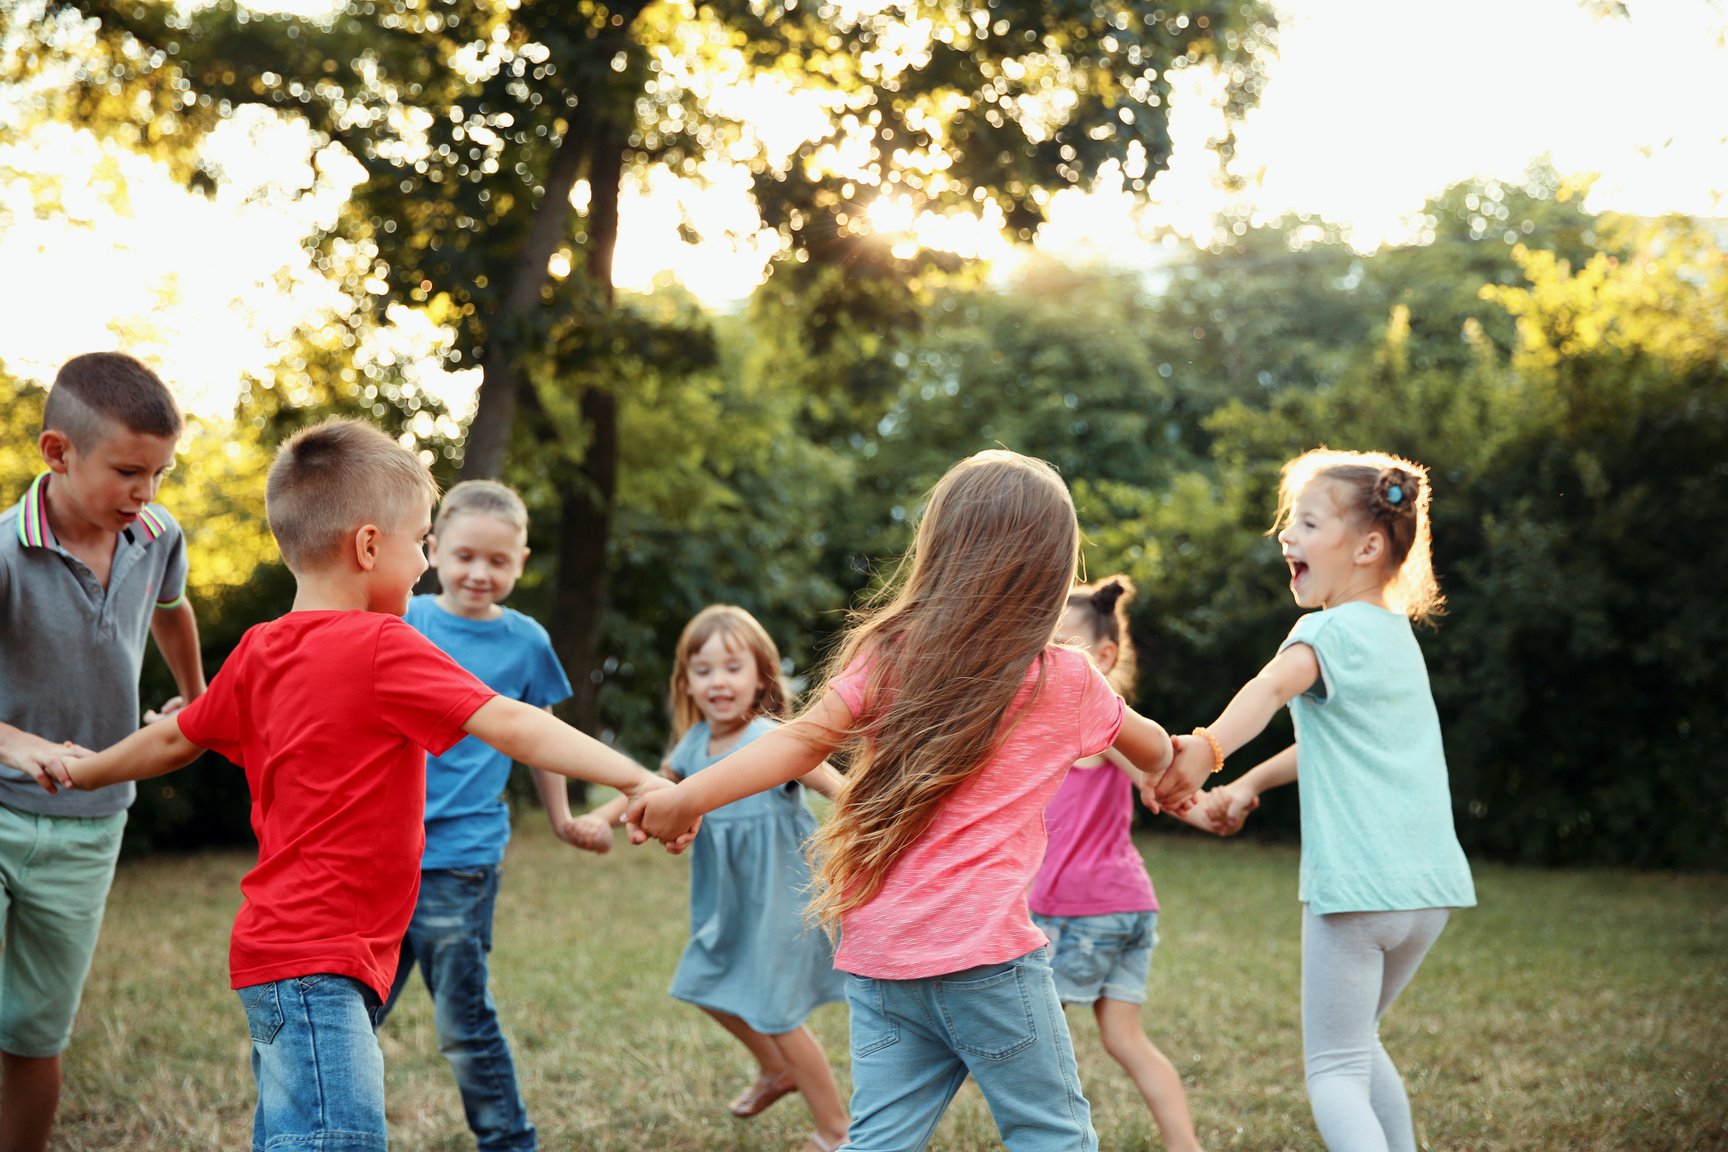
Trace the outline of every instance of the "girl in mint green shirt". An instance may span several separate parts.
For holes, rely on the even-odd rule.
[[[1289,462],[1284,469],[1277,532],[1297,605],[1318,610],[1299,619],[1273,660],[1242,688],[1215,722],[1183,742],[1177,758],[1212,759],[1214,767],[1261,732],[1279,708],[1291,707],[1297,743],[1226,785],[1206,793],[1208,813],[1217,825],[1235,831],[1265,789],[1298,780],[1303,824],[1299,898],[1306,904],[1303,929],[1303,1030],[1308,1090],[1317,1125],[1330,1152],[1415,1152],[1413,1126],[1402,1079],[1378,1038],[1378,1022],[1411,978],[1454,909],[1476,904],[1471,874],[1456,837],[1441,737],[1424,661],[1411,628],[1442,605],[1431,564],[1428,480],[1422,466],[1385,454],[1315,451]]]

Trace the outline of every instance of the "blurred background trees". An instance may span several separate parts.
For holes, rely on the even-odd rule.
[[[1447,736],[1460,834],[1471,853],[1536,863],[1720,867],[1728,841],[1728,791],[1717,750],[1728,730],[1720,524],[1728,523],[1728,281],[1720,222],[1587,213],[1581,185],[1539,164],[1520,182],[1469,181],[1434,198],[1416,241],[1363,255],[1314,219],[1220,229],[1211,244],[1169,246],[1153,272],[1033,261],[1012,281],[987,281],[964,260],[897,244],[865,226],[871,204],[978,212],[1025,239],[1058,191],[1112,173],[1139,190],[1167,163],[1169,83],[1183,67],[1216,67],[1229,111],[1252,103],[1275,32],[1261,4],[921,3],[874,10],[823,5],[366,1],[321,17],[262,16],[228,2],[193,9],[133,0],[29,0],[0,18],[5,82],[39,84],[36,112],[156,156],[192,185],[219,185],[198,144],[245,104],[306,122],[311,176],[358,164],[352,191],[309,248],[343,302],[283,343],[278,362],[248,381],[231,420],[196,424],[164,497],[186,526],[211,667],[250,623],[283,610],[292,593],[262,523],[262,469],[283,433],[333,412],[372,418],[423,451],[442,481],[494,473],[522,488],[534,514],[532,568],[512,603],[547,622],[582,696],[570,717],[651,762],[661,753],[670,647],[687,616],[715,600],[740,603],[763,619],[800,677],[811,673],[848,607],[905,545],[921,494],[956,458],[997,443],[1052,460],[1074,486],[1090,577],[1125,570],[1139,583],[1140,708],[1179,731],[1206,720],[1273,651],[1294,617],[1269,525],[1280,464],[1311,446],[1387,448],[1425,462],[1435,478],[1436,550],[1450,611],[1423,639]],[[769,277],[741,311],[715,315],[672,284],[641,295],[612,288],[619,190],[658,166],[698,179],[716,153],[748,167],[762,219],[781,245]],[[244,837],[243,785],[208,770],[143,790],[129,839],[135,849]],[[479,370],[479,410],[466,427],[377,343],[402,308],[441,327],[448,367]],[[819,122],[788,151],[753,126],[728,95],[759,82],[822,92]],[[0,480],[9,494],[29,481],[40,382],[7,375],[0,346]],[[1295,795],[1268,802],[1251,835],[1294,836]],[[167,675],[152,665],[145,696],[165,694]],[[924,28],[924,51],[905,51],[907,26]]]

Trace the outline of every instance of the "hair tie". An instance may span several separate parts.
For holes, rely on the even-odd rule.
[[[1401,485],[1395,483],[1389,486],[1386,491],[1386,500],[1391,504],[1395,506],[1399,505],[1403,502],[1404,494],[1403,489]]]

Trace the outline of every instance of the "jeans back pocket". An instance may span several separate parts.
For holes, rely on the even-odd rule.
[[[899,1023],[888,1011],[886,1003],[886,989],[883,980],[848,974],[847,979],[852,1057],[857,1059],[885,1049],[899,1041]]]
[[[969,980],[938,979],[936,991],[937,1004],[956,1051],[993,1060],[1002,1060],[1021,1052],[1036,1043],[1038,1035],[1031,999],[1024,986],[1021,964],[1014,961],[995,974]]]
[[[270,982],[239,989],[238,993],[247,1016],[250,1036],[255,1043],[271,1044],[284,1023],[277,982]]]

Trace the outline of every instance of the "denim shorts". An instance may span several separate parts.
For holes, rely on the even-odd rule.
[[[1093,1152],[1098,1145],[1079,1080],[1070,1034],[1051,979],[1045,948],[1014,960],[923,979],[889,980],[850,975],[847,979],[854,1088],[846,1152],[909,1152],[926,1147],[944,1111],[968,1075],[979,1085],[1008,1152]]]
[[[252,1143],[253,1152],[316,1150],[320,1152],[384,1152],[387,1145],[383,1056],[373,1029],[381,1004],[373,990],[354,979],[339,975],[315,973],[237,989],[246,1014],[252,1043],[251,1065],[258,1091]]]
[[[1049,938],[1057,993],[1064,1004],[1090,1004],[1101,998],[1140,1005],[1145,1001],[1151,958],[1157,942],[1155,911],[1071,917],[1032,916],[1033,921]]]
[[[99,817],[61,817],[25,812],[0,805],[0,994],[0,1050],[19,1057],[44,1058],[59,1054],[69,1043],[84,983],[91,965],[126,821],[125,812]]]

